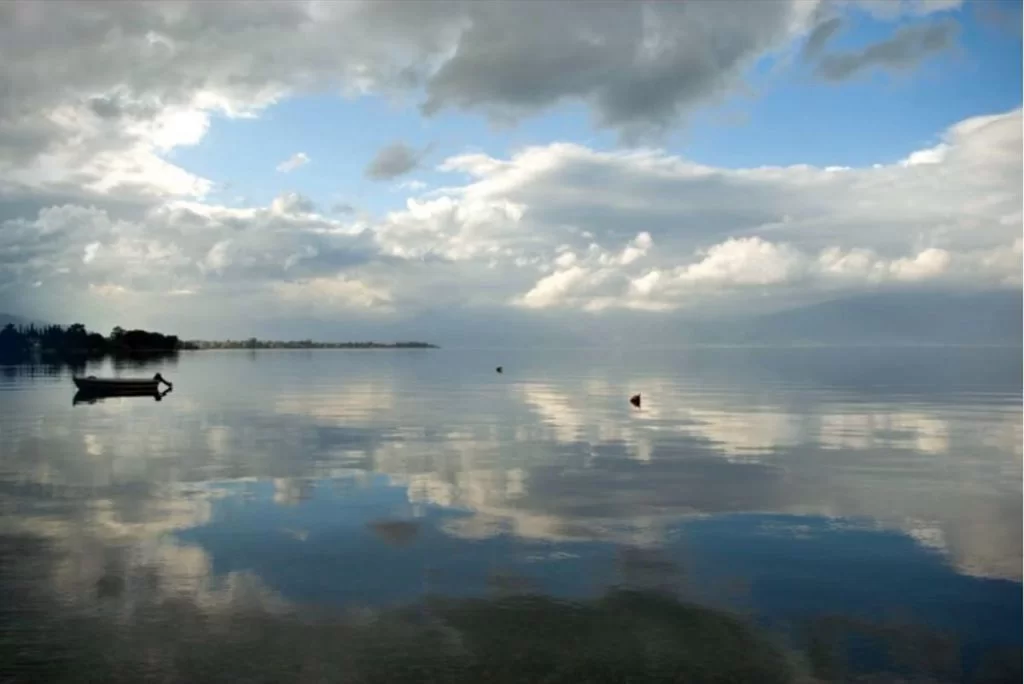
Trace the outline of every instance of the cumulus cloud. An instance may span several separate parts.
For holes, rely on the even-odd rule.
[[[308,155],[303,152],[297,152],[286,160],[277,165],[276,170],[283,173],[288,173],[308,164],[311,161]]]
[[[275,213],[282,215],[295,214],[307,214],[315,212],[316,206],[310,199],[296,192],[287,192],[280,195],[273,200],[270,206],[270,210]]]
[[[583,8],[572,3],[533,3],[530,7],[477,3],[455,52],[426,83],[428,97],[423,107],[427,114],[445,107],[480,108],[510,116],[568,99],[583,99],[594,106],[599,124],[618,127],[661,126],[675,121],[685,110],[718,94],[724,84],[735,80],[755,57],[801,28],[813,6],[805,3],[761,1],[742,3],[742,13],[716,3],[609,3]],[[714,38],[707,27],[715,26]]]
[[[629,135],[660,130],[683,121],[694,108],[718,98],[740,82],[746,69],[762,56],[812,28],[824,5],[816,0],[741,0],[742,13],[732,4],[615,1],[596,7],[569,1],[546,3],[481,3],[468,0],[424,0],[412,6],[368,1],[335,3],[266,0],[258,3],[146,2],[127,8],[106,2],[85,0],[74,3],[17,2],[0,5],[0,44],[5,45],[0,112],[0,185],[50,190],[71,186],[104,196],[179,197],[202,198],[212,183],[173,165],[162,156],[176,146],[196,144],[206,134],[211,116],[252,117],[269,105],[296,94],[339,90],[348,94],[409,92],[425,94],[421,109],[429,113],[451,108],[478,111],[497,120],[508,120],[572,100],[590,107],[596,123]],[[854,5],[889,16],[922,15],[956,3],[913,1],[860,2]],[[874,62],[898,63],[903,53],[891,47],[872,52]],[[837,69],[850,69],[847,55]]]
[[[777,245],[757,237],[730,239],[704,251],[701,260],[679,271],[677,275],[682,282],[709,283],[720,285],[767,285],[784,283],[798,276],[803,260],[800,254],[787,245]]]
[[[239,209],[192,202],[169,203],[151,208],[140,220],[118,220],[102,209],[68,205],[42,209],[34,219],[9,220],[0,224],[0,298],[17,297],[31,282],[42,282],[49,297],[60,299],[70,317],[74,309],[88,311],[90,294],[130,296],[141,308],[182,292],[201,293],[211,307],[223,307],[240,292],[266,304],[285,301],[279,284],[331,277],[370,261],[377,250],[359,226],[343,223],[312,212],[312,204],[298,194],[285,194],[263,208]]]
[[[776,48],[806,37],[804,51],[836,73],[909,64],[915,49],[943,41],[924,30],[932,24],[910,23],[884,46],[857,58],[827,51],[845,7],[863,8],[883,18],[918,17],[955,8],[953,2],[820,3],[791,0],[750,0],[739,13],[731,3],[481,3],[456,0],[408,4],[268,1],[258,3],[150,2],[121,7],[102,3],[0,3],[0,37],[5,61],[0,106],[0,308],[32,309],[55,320],[104,309],[97,298],[115,296],[134,310],[193,311],[243,310],[264,314],[297,311],[302,297],[326,302],[310,315],[345,309],[413,316],[442,309],[493,313],[513,306],[537,316],[542,309],[685,309],[747,298],[751,289],[783,300],[796,288],[894,287],[909,283],[965,287],[1019,283],[1021,203],[1020,111],[970,119],[951,128],[937,145],[875,168],[762,167],[739,169],[710,168],[650,147],[601,151],[568,142],[526,147],[505,158],[478,153],[453,155],[438,167],[450,179],[381,217],[338,206],[327,215],[300,193],[285,193],[262,207],[221,207],[208,200],[215,183],[169,161],[168,152],[203,140],[213,116],[250,117],[288,96],[319,91],[422,94],[425,113],[461,108],[506,121],[569,101],[587,106],[598,124],[628,135],[665,129],[738,84],[748,66]],[[366,169],[370,178],[395,178],[416,167],[424,153],[399,142],[382,149]],[[283,172],[309,160],[299,152],[279,167]],[[401,190],[423,191],[409,180]]]
[[[802,166],[731,171],[703,167],[653,151],[599,153],[579,146],[562,144],[526,149],[508,161],[473,155],[449,159],[442,168],[469,174],[474,179],[454,195],[419,204],[392,219],[395,223],[420,225],[418,253],[450,254],[466,240],[471,208],[478,211],[508,202],[517,209],[513,216],[487,223],[487,249],[496,254],[505,251],[524,272],[547,269],[515,301],[533,307],[554,305],[607,306],[615,301],[659,308],[692,302],[679,291],[669,300],[620,299],[632,291],[666,293],[686,285],[791,285],[802,279],[845,286],[950,279],[963,283],[998,285],[1019,281],[1020,111],[970,119],[951,128],[937,148],[911,155],[928,163],[883,165],[860,169],[821,169]],[[644,257],[614,258],[639,224],[655,247]],[[407,229],[400,233],[408,241],[415,233]]]
[[[88,312],[92,296],[117,294],[126,302],[175,307],[161,298],[179,290],[203,294],[193,306],[223,307],[243,294],[260,313],[305,311],[317,317],[348,309],[412,316],[436,310],[496,311],[510,307],[529,311],[700,310],[748,304],[751,291],[779,306],[809,292],[830,295],[900,287],[968,288],[1019,287],[1021,267],[1021,111],[972,118],[952,126],[935,146],[895,163],[854,169],[800,166],[724,169],[702,166],[657,150],[598,151],[564,143],[526,148],[506,159],[477,154],[451,157],[440,168],[465,181],[433,191],[380,218],[325,216],[304,196],[287,192],[264,207],[230,208],[186,199],[151,206],[137,216],[121,218],[111,209],[70,204],[43,208],[30,218],[9,219],[0,225],[0,300],[23,299]],[[301,297],[325,302],[317,307],[296,307]]]
[[[334,313],[348,309],[372,309],[382,311],[390,311],[391,296],[386,289],[374,287],[360,281],[342,275],[334,277],[322,277],[296,281],[285,281],[274,284],[278,295],[291,305],[302,307],[312,307],[314,311]]]
[[[336,3],[267,0],[257,3],[141,2],[128,9],[106,2],[85,0],[72,5],[20,2],[0,6],[0,41],[4,46],[3,102],[0,106],[0,158],[10,162],[10,169],[52,170],[53,164],[39,162],[111,149],[146,160],[171,144],[187,144],[208,127],[210,113],[250,117],[265,107],[296,93],[340,90],[349,93],[413,91],[426,93],[422,109],[429,113],[448,108],[474,109],[499,118],[534,112],[567,100],[582,101],[593,108],[596,122],[619,129],[677,123],[686,112],[738,83],[744,69],[765,52],[801,30],[816,4],[789,0],[745,1],[742,14],[714,3],[640,3],[623,0],[594,7],[572,2],[512,4],[449,0],[424,0],[412,6],[367,1]]]
[[[785,294],[785,287],[812,286],[819,291],[861,288],[878,285],[938,281],[945,277],[986,282],[994,286],[1013,283],[1020,264],[1020,242],[994,250],[979,250],[954,256],[947,249],[931,248],[901,258],[887,259],[868,249],[827,248],[816,254],[806,252],[784,243],[776,244],[757,237],[733,238],[699,251],[691,264],[668,269],[653,268],[633,271],[620,268],[630,262],[601,259],[601,265],[560,264],[556,272],[542,278],[523,296],[512,301],[528,308],[574,307],[592,311],[614,308],[661,311],[715,302],[732,291],[754,288],[776,287]],[[1010,254],[1017,255],[994,267],[993,259]]]

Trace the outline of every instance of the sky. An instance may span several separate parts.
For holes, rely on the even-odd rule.
[[[917,291],[959,293],[1022,289],[1021,3],[1011,0],[488,1],[344,2],[52,2],[15,0],[0,5],[0,312],[59,322],[81,321],[91,328],[146,327],[191,337],[421,339],[424,330],[447,341],[507,329],[542,337],[567,329],[628,330],[639,321],[737,317],[868,294],[882,296]]]

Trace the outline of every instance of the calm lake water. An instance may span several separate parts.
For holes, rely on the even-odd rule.
[[[90,364],[88,374],[146,376],[159,371],[176,385],[165,398],[117,398],[76,405],[68,368],[9,365],[0,373],[0,681],[318,682],[853,681],[1020,681],[1022,525],[1021,350],[1017,349],[717,349],[625,351],[565,350],[272,351],[194,352],[150,365]],[[640,411],[627,401],[637,391],[644,396]]]

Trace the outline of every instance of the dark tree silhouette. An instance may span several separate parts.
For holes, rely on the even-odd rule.
[[[75,323],[65,328],[58,325],[50,325],[37,328],[34,324],[19,328],[10,323],[0,331],[0,360],[7,362],[25,361],[36,355],[64,360],[110,355],[126,355],[144,353],[165,353],[178,351],[183,345],[177,336],[142,330],[125,331],[122,327],[115,327],[108,338],[99,333],[89,332],[83,324]]]

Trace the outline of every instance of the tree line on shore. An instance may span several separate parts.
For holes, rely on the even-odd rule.
[[[9,323],[0,330],[0,361],[26,361],[36,356],[62,360],[92,358],[110,355],[119,356],[174,353],[180,350],[215,349],[428,349],[436,346],[428,343],[412,341],[389,343],[367,342],[318,342],[310,340],[286,341],[261,340],[257,339],[214,341],[183,341],[177,336],[137,329],[127,330],[117,326],[106,336],[89,330],[80,322],[68,326],[54,325],[17,325]]]
[[[23,360],[37,354],[46,357],[68,358],[157,352],[166,353],[194,347],[181,341],[177,336],[137,329],[131,330],[115,327],[108,336],[87,330],[83,324],[76,323],[69,326],[51,325],[38,326],[34,325],[19,326],[10,323],[0,330],[0,358],[7,360]]]

